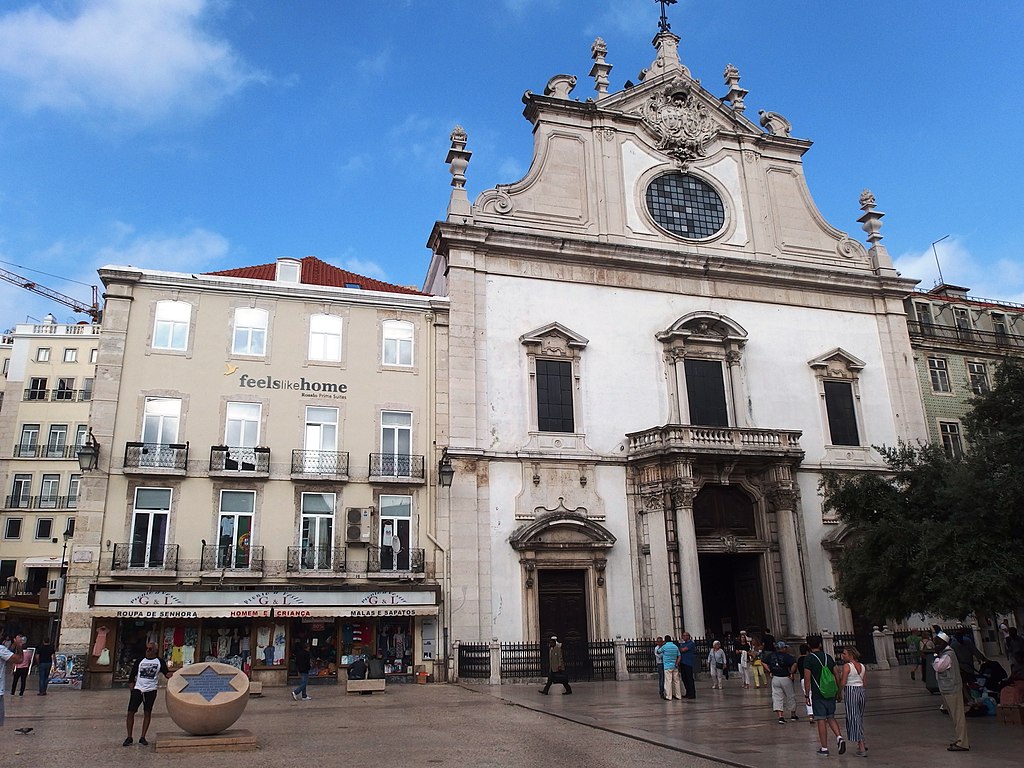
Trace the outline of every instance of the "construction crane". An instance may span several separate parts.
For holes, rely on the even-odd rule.
[[[95,323],[100,321],[101,315],[99,304],[98,290],[96,286],[92,286],[92,303],[88,305],[71,297],[41,285],[34,281],[10,271],[0,268],[0,279],[38,294],[71,308],[74,312],[89,315]]]

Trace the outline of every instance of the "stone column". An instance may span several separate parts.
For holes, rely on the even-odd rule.
[[[697,546],[694,523],[693,503],[696,493],[692,486],[672,490],[672,499],[677,522],[678,548],[680,567],[680,583],[682,595],[683,625],[680,629],[690,633],[694,637],[704,637],[706,633],[705,626]]]
[[[743,428],[750,426],[748,422],[745,391],[742,380],[741,354],[735,350],[730,350],[726,355],[726,361],[730,386],[730,400],[732,408],[734,423],[736,427]]]
[[[795,503],[795,495],[793,483],[789,477],[789,467],[775,467],[775,475],[786,475],[769,491],[769,501],[776,515],[778,541],[782,566],[783,586],[788,620],[785,634],[800,636],[808,632],[807,612],[802,570],[798,545],[793,508]]]
[[[876,662],[877,669],[889,669],[890,665],[886,650],[885,637],[884,633],[877,627],[873,627],[872,636]]]
[[[614,640],[615,676],[616,681],[628,681],[630,676],[627,665],[625,642],[621,635],[617,635]]]
[[[489,644],[490,660],[490,668],[489,685],[501,685],[501,649],[497,637],[492,637]]]
[[[453,682],[458,684],[460,675],[459,663],[460,655],[460,649],[461,641],[455,640],[452,645],[452,657],[451,662],[453,670]]]
[[[823,629],[821,632],[822,639],[823,651],[830,655],[835,656],[835,643],[833,633],[827,629]]]

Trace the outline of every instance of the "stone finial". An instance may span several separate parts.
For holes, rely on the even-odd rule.
[[[778,113],[763,110],[759,111],[760,119],[760,124],[769,134],[788,139],[791,135],[792,125],[787,119]]]
[[[545,86],[544,95],[555,98],[568,100],[569,96],[576,84],[577,79],[574,75],[560,74],[552,77]]]
[[[607,53],[607,47],[602,38],[598,37],[593,43],[591,48],[592,56],[594,62],[589,75],[595,79],[595,89],[598,95],[598,100],[604,98],[607,94],[609,82],[608,75],[612,69],[612,65],[608,64],[604,58]]]
[[[466,180],[465,175],[472,153],[465,149],[468,139],[466,131],[457,124],[450,135],[451,147],[447,154],[445,162],[449,164],[449,170],[452,176],[451,186],[453,187],[448,208],[449,216],[456,214],[468,215],[471,211],[465,186]]]
[[[856,220],[861,223],[863,229],[867,235],[867,239],[873,247],[884,237],[879,233],[882,225],[881,219],[886,215],[883,212],[875,210],[876,200],[871,190],[865,189],[859,197],[860,206],[865,213]]]
[[[679,37],[668,30],[662,30],[654,37],[653,44],[657,52],[655,60],[650,68],[655,74],[659,74],[681,68],[682,64],[678,52]]]
[[[726,67],[723,74],[725,83],[730,89],[723,100],[730,102],[734,110],[741,113],[745,110],[744,98],[748,94],[747,90],[739,87],[740,75],[739,71],[735,66],[730,63]]]

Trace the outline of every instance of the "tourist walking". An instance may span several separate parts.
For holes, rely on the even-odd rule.
[[[721,641],[715,640],[709,653],[708,658],[708,667],[712,682],[712,689],[722,689],[722,684],[725,677],[725,672],[727,663],[727,657],[725,651],[721,648]]]
[[[836,739],[838,754],[845,754],[846,745],[835,718],[836,704],[839,688],[835,675],[836,662],[834,658],[822,650],[822,638],[818,634],[806,637],[809,653],[804,665],[805,669],[803,687],[806,702],[811,704],[817,728],[820,746],[817,753],[822,756],[828,756],[827,731],[831,730]]]
[[[562,646],[558,641],[557,636],[552,636],[549,640],[549,648],[548,652],[549,666],[549,671],[545,686],[538,692],[547,695],[550,688],[553,683],[560,683],[563,687],[563,695],[573,694],[569,681],[565,666]]]
[[[307,689],[311,665],[311,657],[308,643],[305,641],[298,641],[295,645],[294,655],[296,667],[300,679],[298,686],[292,690],[291,695],[294,700],[310,700],[311,698],[308,694]]]
[[[938,687],[954,726],[956,738],[947,748],[948,751],[969,751],[970,746],[967,734],[961,670],[954,650],[950,645],[950,637],[944,632],[940,631],[935,634],[934,642],[937,655],[932,663]]]
[[[129,679],[131,688],[126,724],[127,736],[122,745],[127,747],[133,743],[133,736],[135,715],[141,704],[144,714],[141,736],[138,743],[144,746],[149,744],[146,737],[151,721],[152,712],[157,695],[158,675],[162,674],[169,679],[172,674],[168,669],[164,659],[157,657],[157,644],[153,642],[146,643],[145,656],[135,660]]]
[[[690,633],[683,631],[682,640],[678,645],[680,653],[680,663],[679,668],[682,684],[685,690],[684,698],[692,700],[696,698],[695,677],[695,666],[697,662],[696,654],[697,650]]]
[[[752,647],[750,659],[751,671],[755,689],[759,689],[763,685],[767,686],[764,670],[762,658],[764,654],[761,646],[758,640],[754,639],[752,642]]]
[[[670,635],[666,634],[661,649],[662,668],[664,680],[664,691],[662,695],[665,700],[682,699],[683,694],[680,682],[680,647],[672,640]]]
[[[796,660],[788,651],[788,645],[782,641],[777,641],[775,645],[775,650],[767,655],[766,662],[771,675],[772,703],[780,725],[786,723],[786,712],[790,712],[792,721],[798,721],[793,683],[793,679],[796,669]]]
[[[864,715],[866,699],[866,667],[860,661],[859,651],[853,647],[845,647],[841,655],[843,663],[839,685],[843,693],[843,700],[845,704],[845,719],[848,740],[857,744],[855,755],[861,757],[867,757],[864,733]]]
[[[742,630],[733,647],[734,656],[744,689],[749,689],[752,680],[751,667],[751,647],[749,639],[745,630]]]
[[[52,668],[53,658],[56,652],[56,648],[51,644],[51,639],[46,637],[43,642],[36,650],[38,681],[38,695],[47,695],[50,672]]]
[[[665,698],[665,673],[662,652],[662,648],[665,640],[660,636],[655,639],[655,647],[654,651],[659,685],[659,698]]]
[[[9,649],[5,643],[0,643],[0,726],[3,726],[5,718],[4,698],[7,673],[8,667],[21,663],[24,655],[22,649],[22,640],[17,636],[12,639]]]
[[[33,659],[30,649],[23,652],[23,657],[14,667],[11,688],[11,696],[15,695],[24,696],[25,687]],[[19,637],[23,648],[27,645],[27,637],[21,634]],[[17,690],[20,682],[20,692]]]
[[[799,654],[796,660],[796,675],[794,689],[794,696],[796,691],[801,689],[805,668],[806,660],[809,653],[809,646],[805,643],[799,644]],[[805,702],[806,715],[810,723],[813,723],[815,719],[813,713],[811,703]]]

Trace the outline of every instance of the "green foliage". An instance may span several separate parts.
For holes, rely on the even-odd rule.
[[[834,511],[850,529],[836,564],[837,585],[833,595],[855,610],[879,621],[889,618],[900,619],[917,612],[961,618],[977,609],[1005,612],[1024,604],[1024,381],[1024,369],[1010,361],[997,368],[993,391],[974,400],[970,415],[964,419],[970,443],[967,455],[958,461],[947,457],[940,446],[900,444],[880,449],[890,473],[827,474],[820,483],[825,508]]]

